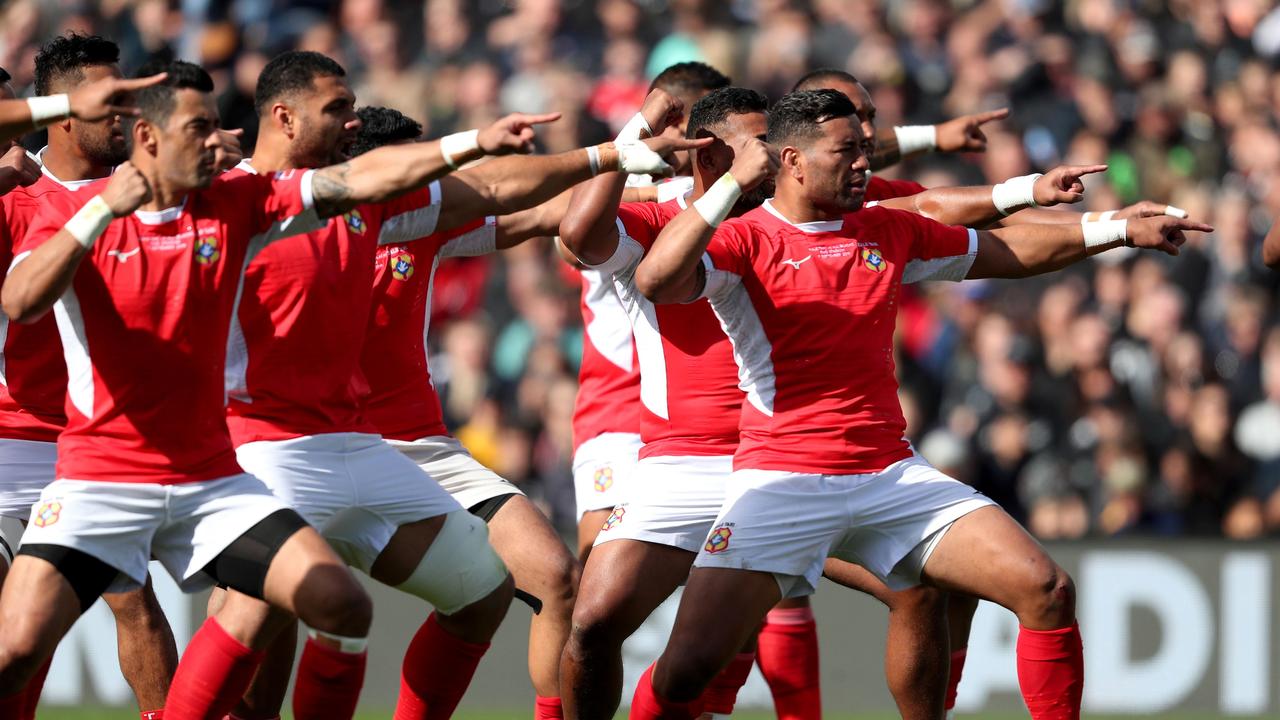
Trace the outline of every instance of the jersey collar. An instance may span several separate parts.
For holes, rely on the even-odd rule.
[[[99,180],[101,178],[72,181],[64,181],[55,176],[45,165],[43,159],[48,148],[47,144],[34,155],[33,159],[40,165],[42,174],[48,179],[69,190],[75,191],[80,189]]]
[[[773,206],[770,198],[765,200],[762,207],[768,212],[783,222],[803,232],[812,234],[816,233],[837,232],[843,228],[843,219],[828,221],[817,221],[801,223],[794,223],[787,218]]]

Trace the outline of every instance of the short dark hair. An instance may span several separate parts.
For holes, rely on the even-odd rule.
[[[190,89],[205,93],[211,93],[214,89],[212,78],[202,67],[185,61],[160,59],[149,62],[139,69],[136,77],[145,77],[160,73],[167,73],[167,79],[160,84],[139,90],[134,93],[134,100],[143,118],[152,123],[161,126],[165,125],[176,106],[176,91],[182,89]]]
[[[12,78],[11,74],[6,70],[0,66],[0,84],[9,82]]]
[[[315,79],[319,77],[345,77],[346,73],[341,65],[327,56],[311,51],[286,51],[272,59],[261,71],[256,88],[254,101],[255,109],[259,116],[275,101],[284,95],[313,88]]]
[[[792,92],[783,97],[772,109],[769,117],[767,137],[768,143],[780,146],[793,144],[798,140],[812,140],[820,135],[819,124],[834,118],[852,116],[856,112],[851,100],[841,92],[827,89]]]
[[[55,86],[82,82],[84,78],[83,69],[87,67],[118,64],[120,51],[116,43],[100,36],[69,33],[55,38],[43,46],[35,59],[35,90],[38,95],[53,95]]]
[[[384,107],[366,106],[358,109],[357,114],[362,124],[351,149],[351,156],[357,156],[386,145],[407,140],[416,140],[421,136],[423,129],[421,124],[396,110]]]
[[[687,129],[687,137],[695,138],[700,130],[723,123],[730,115],[767,112],[768,98],[754,90],[738,87],[726,87],[714,91],[700,99],[690,108]]]
[[[668,67],[655,77],[650,86],[650,92],[657,87],[673,94],[699,94],[730,86],[731,82],[728,77],[713,67],[703,62],[691,61],[674,64]]]
[[[791,89],[792,92],[825,88],[829,82],[838,81],[853,84],[859,84],[858,79],[853,75],[843,70],[832,68],[820,68],[811,71],[802,76]]]

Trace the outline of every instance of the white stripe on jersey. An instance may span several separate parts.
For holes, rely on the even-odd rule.
[[[775,384],[776,378],[771,356],[771,344],[764,331],[762,323],[740,278],[734,274],[722,271],[712,271],[726,277],[714,294],[708,294],[708,299],[732,345],[739,376],[739,387],[746,393],[748,401],[766,416],[773,416],[776,391]],[[708,277],[708,288],[713,285]]]
[[[53,307],[64,352],[68,374],[68,395],[74,407],[86,418],[93,418],[95,396],[93,370],[84,322],[77,296],[70,286]]]
[[[925,281],[951,281],[958,282],[964,280],[976,257],[978,246],[977,232],[970,227],[969,232],[969,246],[967,254],[926,260],[918,259],[910,260],[903,272],[901,283],[907,284]]]

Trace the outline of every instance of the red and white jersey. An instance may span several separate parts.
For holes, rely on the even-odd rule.
[[[227,349],[225,380],[228,397],[227,422],[235,446],[259,440],[282,440],[323,433],[346,432],[377,432],[361,411],[359,390],[355,382],[368,324],[374,278],[374,260],[378,245],[412,239],[433,232],[439,213],[438,184],[381,204],[362,205],[341,216],[329,219],[323,228],[264,247],[247,265]],[[223,176],[224,180],[257,173],[247,161]]]
[[[739,384],[748,396],[742,411],[735,467],[830,474],[872,473],[911,455],[897,393],[893,349],[900,284],[925,279],[962,280],[977,253],[977,233],[966,228],[941,225],[918,215],[877,207],[865,208],[836,221],[792,224],[767,202],[762,207],[722,224],[709,243],[705,259],[709,266],[705,293],[732,342],[739,367]]]
[[[641,423],[639,403],[640,372],[629,318],[619,299],[610,276],[595,269],[583,268],[580,306],[583,322],[583,350],[579,374],[579,388],[573,416],[573,440],[575,450],[585,442],[604,433],[641,433]]]
[[[0,438],[47,442],[55,442],[66,423],[65,407],[67,372],[55,318],[49,315],[32,324],[11,323],[6,315],[0,314]],[[25,237],[32,222],[51,196],[65,194],[92,184],[96,180],[61,182],[43,167],[41,176],[32,186],[16,188],[0,198],[0,211],[5,216],[0,231],[0,283],[12,263],[15,248]]]
[[[431,293],[434,275],[441,261],[450,257],[476,256],[494,252],[496,248],[496,218],[490,217],[446,232],[436,233],[407,242],[379,247],[372,268],[372,306],[368,316],[369,324],[360,357],[360,371],[365,415],[380,434],[389,439],[409,441],[448,434],[443,419],[440,401],[430,375],[427,338],[429,330]]]
[[[321,226],[312,208],[311,171],[289,171],[269,177],[246,176],[216,181],[210,188],[190,193],[182,205],[157,212],[140,212],[112,221],[81,263],[70,286],[54,307],[68,371],[65,409],[69,423],[58,440],[58,478],[171,484],[218,478],[239,473],[226,423],[223,375],[230,321],[245,264],[272,241]],[[102,189],[105,179],[77,192],[49,194],[20,247],[18,260],[55,234],[80,207]]]
[[[864,195],[864,202],[875,202],[894,198],[911,196],[928,190],[924,185],[908,180],[889,180],[872,175],[868,179]]]
[[[634,272],[664,226],[685,208],[683,196],[665,203],[623,203],[618,210],[619,244],[614,256],[594,270],[611,276],[635,337],[640,373],[641,439],[645,442],[639,456],[732,455],[738,444],[738,426],[744,394],[739,388],[733,349],[710,305],[704,299],[688,304],[655,305],[635,290]]]

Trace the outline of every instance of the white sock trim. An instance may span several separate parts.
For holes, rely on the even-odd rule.
[[[336,635],[320,631],[313,628],[308,628],[308,636],[313,639],[323,639],[329,641],[330,644],[336,644],[338,650],[345,653],[352,654],[359,654],[367,651],[368,641],[367,637],[354,638],[350,637]]]

